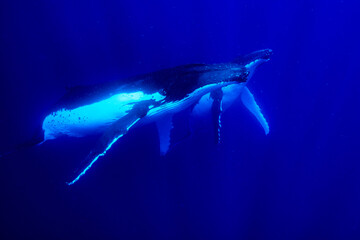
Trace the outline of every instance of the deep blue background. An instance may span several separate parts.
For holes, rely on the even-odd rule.
[[[156,127],[152,125],[134,131],[113,147],[106,157],[98,161],[88,174],[76,185],[68,187],[65,182],[94,144],[97,138],[55,140],[38,147],[16,153],[1,159],[0,174],[0,239],[219,239],[360,239],[360,155],[359,126],[360,86],[359,7],[352,1],[181,1],[9,1],[0,2],[0,113],[0,150],[6,150],[30,137],[50,108],[65,92],[65,87],[120,79],[130,76],[187,63],[210,63],[230,61],[238,55],[265,48],[273,48],[274,54],[271,61],[261,66],[249,85],[270,124],[270,134],[266,137],[255,120],[239,103],[223,115],[223,144],[217,147],[213,144],[210,125],[180,143],[164,158],[159,157]]]

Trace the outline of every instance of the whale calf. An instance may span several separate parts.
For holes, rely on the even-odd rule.
[[[221,119],[221,114],[239,97],[246,107],[256,118],[263,128],[265,133],[269,134],[269,126],[254,98],[246,85],[259,65],[269,60],[273,51],[269,49],[264,49],[239,57],[229,63],[209,64],[191,64],[179,66],[133,77],[122,81],[117,81],[91,86],[80,86],[69,89],[66,95],[64,95],[45,118],[42,124],[42,133],[39,142],[43,142],[55,139],[62,136],[83,137],[94,134],[102,134],[94,147],[83,161],[73,177],[67,184],[71,185],[78,181],[93,165],[100,157],[104,156],[111,147],[131,129],[148,123],[155,122],[158,128],[161,154],[166,154],[169,150],[171,139],[172,119],[174,114],[189,108],[194,116],[203,114],[207,111],[211,112],[217,137],[220,143]]]

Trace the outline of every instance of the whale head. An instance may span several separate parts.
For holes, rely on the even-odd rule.
[[[237,58],[234,62],[245,67],[245,68],[249,73],[247,77],[247,81],[251,78],[254,73],[256,68],[260,65],[270,60],[270,58],[272,54],[272,50],[270,49],[266,49],[257,51],[251,53]]]

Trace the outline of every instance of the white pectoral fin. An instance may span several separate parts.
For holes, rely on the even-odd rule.
[[[211,106],[213,102],[213,98],[210,95],[210,93],[206,93],[208,94],[203,95],[200,99],[196,104],[192,110],[192,114],[194,117],[198,117],[207,114],[211,111]]]
[[[157,121],[156,123],[158,130],[159,139],[160,145],[160,153],[161,155],[165,155],[168,151],[171,143],[171,131],[173,127],[172,120],[173,115],[168,115]]]
[[[222,103],[223,111],[225,111],[231,107],[236,100],[240,95],[244,86],[244,84],[240,83],[236,84],[233,84],[222,88],[223,94]]]
[[[99,158],[105,155],[107,151],[111,148],[114,143],[125,135],[141,118],[145,116],[148,110],[148,106],[144,104],[139,104],[134,106],[132,110],[130,110],[128,114],[118,120],[109,127],[99,139],[96,145],[86,158],[81,162],[81,165],[75,173],[75,176],[72,181],[66,183],[69,185],[71,185],[78,181],[92,166]]]
[[[221,123],[222,107],[223,93],[222,89],[218,89],[211,92],[211,96],[213,100],[212,107],[212,116],[214,133],[215,139],[215,143],[218,144],[221,142]]]
[[[260,107],[258,106],[254,98],[254,97],[247,87],[244,87],[242,92],[241,95],[241,99],[243,103],[246,107],[256,118],[259,121],[263,128],[265,132],[265,134],[268,134],[269,132],[269,126],[261,111]]]
[[[196,121],[196,117],[198,120],[198,118],[211,117],[213,125],[214,135],[215,139],[215,143],[220,143],[221,139],[221,118],[223,101],[224,93],[223,95],[223,90],[220,88],[212,91],[202,96],[198,103],[195,106],[192,111],[192,122]],[[194,122],[190,125],[194,126]]]

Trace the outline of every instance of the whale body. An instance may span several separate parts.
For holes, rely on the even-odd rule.
[[[170,148],[171,129],[173,128],[172,117],[176,113],[189,108],[194,116],[211,112],[217,137],[220,143],[221,114],[239,97],[246,107],[256,118],[263,128],[265,133],[269,134],[269,126],[254,98],[246,85],[259,65],[269,60],[272,53],[271,49],[265,49],[242,56],[229,63],[211,64],[189,64],[141,75],[122,81],[117,81],[91,86],[81,86],[72,88],[54,107],[52,111],[44,118],[42,125],[42,134],[41,143],[58,138],[62,136],[81,137],[96,134],[102,134],[97,143],[82,163],[72,179],[66,184],[71,185],[78,181],[93,165],[100,157],[104,156],[109,149],[132,128],[153,122],[158,126],[161,154],[166,154]]]

